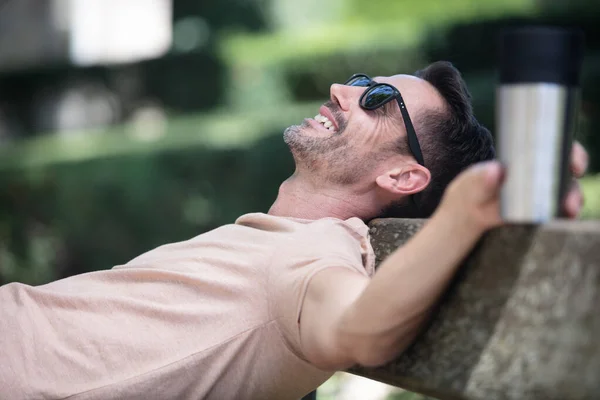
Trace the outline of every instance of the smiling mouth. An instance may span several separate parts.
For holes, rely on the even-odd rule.
[[[328,119],[328,118],[324,116],[319,113],[313,119],[322,125],[328,130],[333,133],[337,133],[337,132],[333,123],[333,122]]]

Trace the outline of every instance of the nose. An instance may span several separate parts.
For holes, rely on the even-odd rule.
[[[331,101],[339,105],[342,111],[349,111],[352,103],[357,101],[355,98],[357,93],[354,93],[357,88],[341,84],[333,83],[330,88],[330,97]]]

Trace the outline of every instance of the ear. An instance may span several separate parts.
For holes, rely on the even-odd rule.
[[[426,188],[432,178],[429,170],[419,164],[415,163],[398,168],[391,169],[380,175],[376,178],[376,182],[379,187],[394,195],[409,195],[420,192]]]

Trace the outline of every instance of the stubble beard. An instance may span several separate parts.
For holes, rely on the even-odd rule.
[[[345,128],[329,137],[313,137],[303,132],[309,129],[313,129],[307,122],[289,127],[284,131],[284,140],[291,151],[298,169],[307,171],[320,181],[324,183],[339,185],[348,185],[356,183],[367,171],[364,158],[358,156],[356,150],[350,146],[347,135],[344,135]]]

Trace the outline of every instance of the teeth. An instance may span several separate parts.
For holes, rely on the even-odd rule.
[[[317,121],[321,123],[325,123],[325,122],[329,121],[328,118],[320,114],[318,114],[313,118]]]
[[[332,122],[326,117],[320,114],[317,114],[314,118],[316,121],[324,125],[325,128],[332,132],[336,132]]]

